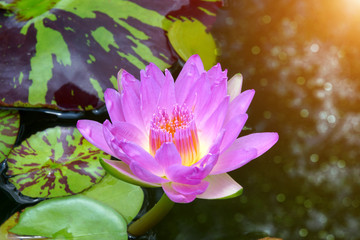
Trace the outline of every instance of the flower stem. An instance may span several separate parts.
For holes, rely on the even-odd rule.
[[[139,236],[144,234],[162,220],[172,208],[174,204],[174,202],[169,199],[165,193],[164,193],[160,200],[156,203],[152,209],[151,209],[145,214],[137,220],[129,225],[128,229],[128,233],[134,236]]]

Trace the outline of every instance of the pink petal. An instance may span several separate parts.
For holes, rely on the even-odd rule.
[[[179,105],[183,104],[188,95],[193,89],[193,87],[199,77],[204,70],[204,68],[201,60],[199,56],[197,55],[193,55],[188,59],[180,73],[175,83],[176,100]]]
[[[176,103],[175,93],[175,89],[174,80],[170,72],[166,69],[165,72],[165,78],[164,83],[161,89],[160,95],[157,103],[158,107],[166,109],[169,114],[173,109],[173,107]]]
[[[222,82],[224,83],[219,84],[215,84],[211,86],[210,87],[210,94],[204,93],[208,95],[201,101],[203,102],[202,106],[197,106],[197,108],[195,112],[194,111],[196,119],[201,119],[203,120],[209,118],[209,117],[219,106],[224,99],[225,98],[229,98],[229,97],[226,92],[226,81]],[[200,96],[198,98],[200,101]],[[205,101],[206,98],[206,103]]]
[[[209,184],[210,183],[206,181],[202,181],[201,183],[196,185],[192,185],[177,183],[172,183],[171,185],[174,190],[184,195],[198,195],[204,193],[207,188],[208,188]]]
[[[234,117],[240,114],[245,114],[254,96],[255,92],[254,90],[248,90],[246,91],[245,91],[239,95],[232,101],[230,103],[228,109],[228,111],[225,118],[224,123],[225,124],[229,121]]]
[[[257,149],[257,153],[256,157],[260,156],[268,150],[278,141],[279,137],[278,133],[274,132],[263,132],[261,133],[255,133],[244,136],[239,138],[230,146],[228,150],[233,151],[231,150],[240,148],[247,149],[253,148]]]
[[[225,151],[220,155],[217,163],[212,170],[211,175],[228,172],[236,169],[242,166],[261,155],[273,146],[278,140],[278,134],[270,132],[270,133],[264,132],[266,133],[256,133],[252,134],[236,139],[234,143]]]
[[[113,156],[114,156],[114,152],[111,149],[107,143],[103,134],[103,125],[95,121],[87,120],[78,120],[77,125],[77,127],[80,132],[84,137],[87,140],[92,144],[98,148]]]
[[[115,89],[111,89],[109,88],[105,91],[104,96],[106,105],[110,118],[112,122],[121,121],[125,121],[124,113],[123,113],[121,101],[121,94],[117,91]]]
[[[122,91],[127,90],[131,90],[136,93],[137,96],[141,95],[140,94],[140,86],[141,84],[139,80],[138,80],[132,75],[125,70],[123,70],[123,69],[119,71],[119,74],[121,74],[121,85]],[[120,89],[120,87],[118,88]],[[120,92],[120,90],[118,91]]]
[[[164,175],[164,170],[163,172],[162,168],[159,163],[155,160],[153,156],[138,145],[132,142],[124,141],[122,141],[119,143],[122,150],[132,162],[136,162],[138,165],[156,175],[160,176]],[[135,171],[134,174],[136,174]],[[131,163],[130,166],[131,168]]]
[[[130,168],[131,170],[134,174],[136,176],[144,181],[149,182],[147,183],[159,184],[168,182],[170,181],[162,177],[156,175],[151,172],[138,163],[139,162],[132,161],[130,164]]]
[[[225,135],[225,129],[221,129],[223,130],[219,131],[208,152],[211,154],[218,154],[220,151],[220,147]],[[198,161],[201,162],[201,160]]]
[[[257,157],[257,152],[255,148],[249,148],[247,149],[239,148],[237,149],[233,149],[230,151],[229,149],[222,153],[219,157],[217,163],[213,168],[210,174],[213,175],[224,173],[237,169],[241,167],[247,163]]]
[[[226,83],[227,81],[227,70],[222,71],[220,63],[218,63],[210,69],[207,73],[208,78],[211,85],[218,84],[224,82]]]
[[[242,75],[239,73],[237,74],[235,74],[228,82],[227,89],[227,93],[230,97],[230,102],[232,102],[241,92],[242,87],[243,79]]]
[[[220,148],[221,152],[227,149],[235,140],[239,135],[245,124],[248,118],[248,115],[246,114],[239,114],[226,123],[224,127],[225,131],[225,135]]]
[[[193,201],[196,197],[196,195],[184,195],[174,190],[171,185],[173,185],[170,183],[161,184],[164,191],[171,201],[172,200],[173,202],[182,203],[188,203]]]
[[[190,166],[186,166],[179,164],[175,164],[168,167],[165,172],[166,172],[166,176],[170,181],[180,183],[194,185],[200,184],[203,179],[209,174],[216,163],[218,156],[217,154],[208,154],[195,165]]]
[[[170,142],[172,143],[166,142],[168,143],[163,143],[161,147],[156,151],[155,158],[156,160],[164,170],[165,171],[168,167],[173,165],[176,164],[181,164],[181,157],[174,144],[174,143]]]
[[[120,147],[120,143],[118,139],[116,139],[107,127],[103,127],[103,135],[105,140],[107,144],[111,150],[113,154],[111,155],[123,161],[128,164],[129,164],[131,160],[129,158],[122,150]]]
[[[133,142],[141,146],[142,148],[147,149],[149,148],[148,137],[141,131],[135,126],[133,124],[126,122],[115,122],[112,124],[107,120],[106,120],[103,125],[106,128],[110,131],[114,138],[115,138],[120,141],[125,140]]]
[[[155,184],[144,181],[133,174],[127,164],[121,161],[113,160],[102,159],[100,162],[103,167],[108,173],[117,178],[126,182],[144,187],[158,187],[161,185],[159,184]]]
[[[122,78],[123,91],[121,92],[123,93],[122,98],[122,107],[124,115],[126,122],[130,122],[133,124],[145,133],[144,123],[143,120],[140,107],[140,82],[137,80],[130,74],[125,71],[123,71]]]
[[[217,108],[219,104],[224,98],[227,94],[227,70],[223,71],[222,72],[220,64],[217,64],[208,71],[205,75],[205,83],[201,84],[205,86],[201,88],[201,91],[198,91],[198,95],[203,95],[198,97],[198,101],[202,101],[202,104],[197,104],[198,109],[194,113],[201,119],[207,118],[207,116],[213,112]]]
[[[165,80],[163,72],[153,63],[151,63],[145,68],[146,74],[147,76],[151,78],[155,82],[153,83],[159,85],[157,86],[161,86],[163,85]]]
[[[218,174],[220,175],[216,175],[208,176],[208,177],[204,179],[209,182],[209,185],[205,192],[197,196],[197,198],[206,199],[213,199],[228,198],[235,197],[241,194],[242,192],[242,187],[227,174]]]
[[[197,124],[199,140],[201,145],[201,148],[207,149],[207,148],[215,139],[223,125],[227,110],[227,109],[229,102],[229,96],[226,96],[220,103],[217,108],[208,118],[202,119],[195,119],[198,120],[196,123]]]
[[[158,67],[152,63],[146,67],[146,69],[141,71],[140,76],[141,74],[141,79],[140,96],[142,116],[145,124],[146,123],[150,122],[152,117],[154,113],[157,109],[157,105],[161,89],[165,79],[164,75]]]
[[[193,86],[193,90],[188,94],[184,102],[185,105],[190,109],[194,110],[194,114],[197,115],[200,113],[203,108],[203,107],[208,100],[211,96],[210,84],[207,78],[207,76],[206,72],[203,72],[200,76],[199,78]]]

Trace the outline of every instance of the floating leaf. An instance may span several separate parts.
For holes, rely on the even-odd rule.
[[[138,186],[127,183],[117,179],[113,177],[108,173],[101,181],[101,182],[95,185],[88,190],[83,193],[82,194],[88,197],[92,198],[101,202],[113,208],[119,212],[125,219],[129,223],[138,213],[142,206],[144,195],[142,189]]]
[[[130,0],[105,1],[101,0],[82,1],[76,0],[0,0],[0,70],[0,81],[1,85],[0,94],[0,105],[9,106],[45,107],[67,110],[85,110],[97,108],[103,105],[103,92],[107,88],[116,86],[116,75],[121,67],[135,75],[151,61],[162,69],[167,68],[177,61],[178,57],[171,48],[165,33],[172,24],[174,19],[184,17],[197,19],[208,26],[215,21],[215,12],[221,4],[221,0],[212,1],[204,0],[194,0],[188,1],[176,0],[172,1]]]
[[[211,33],[207,32],[206,26],[196,19],[192,20],[188,19],[178,20],[173,23],[168,32],[169,40],[175,50],[182,59],[186,61],[191,55],[198,54],[202,58],[205,69],[209,69],[216,64],[216,60],[218,51],[216,45],[215,41]]]
[[[105,173],[99,162],[100,158],[108,156],[84,139],[77,129],[72,127],[56,127],[47,129],[45,131],[39,132],[22,142],[20,146],[15,147],[10,153],[8,159],[8,168],[7,175],[11,176],[9,180],[23,194],[32,197],[55,197],[69,195],[81,192],[99,181]]]
[[[69,239],[98,240],[100,239],[127,240],[127,224],[123,217],[115,210],[94,200],[80,195],[75,196],[59,198],[44,201],[32,207],[26,208],[20,216],[19,223],[9,231],[18,235],[42,236],[57,239]]]
[[[0,162],[2,162],[8,155],[16,140],[18,134],[20,119],[18,112],[16,111],[0,110]]]

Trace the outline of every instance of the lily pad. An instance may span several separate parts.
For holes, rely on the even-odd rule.
[[[84,139],[78,130],[72,127],[56,127],[46,129],[45,131],[39,132],[31,136],[11,151],[8,157],[8,168],[7,175],[10,176],[9,181],[23,194],[32,197],[40,197],[49,198],[70,195],[78,193],[88,188],[101,180],[105,173],[98,160],[103,157],[108,157],[108,155],[101,151]]]
[[[0,110],[0,162],[2,162],[8,155],[16,140],[18,134],[20,119],[18,111]]]
[[[144,200],[144,195],[142,189],[138,186],[124,182],[113,177],[109,174],[105,174],[107,175],[101,180],[101,182],[95,185],[88,190],[81,194],[83,195],[99,201],[111,207],[119,212],[125,219],[129,223],[137,215],[141,208]]]
[[[44,201],[32,207],[27,208],[20,215],[19,223],[9,231],[19,235],[39,236],[57,239],[78,239],[95,240],[102,239],[127,240],[127,224],[124,218],[115,210],[94,200],[80,195],[75,196],[59,198]]]
[[[215,14],[222,1],[195,0],[189,1],[176,0],[172,1],[130,0],[105,1],[101,0],[82,1],[74,0],[0,0],[0,70],[0,81],[1,85],[0,94],[0,105],[6,106],[37,107],[44,107],[65,110],[87,110],[98,108],[103,105],[103,93],[106,88],[116,87],[116,74],[122,67],[136,76],[151,61],[162,69],[168,68],[177,61],[178,57],[172,49],[165,34],[175,19],[183,17],[198,19],[207,27],[215,21]]]
[[[169,40],[173,47],[177,53],[182,59],[186,61],[189,57],[195,54],[199,54],[203,62],[204,66],[206,70],[209,70],[212,66],[216,64],[216,59],[218,54],[218,50],[214,39],[210,32],[208,32],[206,26],[199,21],[195,19],[184,19],[175,21],[169,29],[168,34]]]

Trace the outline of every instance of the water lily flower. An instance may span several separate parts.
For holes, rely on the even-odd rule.
[[[101,160],[104,167],[112,174],[128,182],[149,187],[162,187],[167,196],[174,202],[185,203],[193,201],[195,198],[212,199],[224,198],[237,195],[243,188],[227,174],[261,155],[274,145],[278,139],[278,134],[273,132],[255,133],[237,138],[243,128],[248,116],[246,112],[254,95],[254,89],[241,92],[242,84],[242,78],[239,73],[228,81],[227,76],[227,71],[222,71],[220,64],[215,65],[209,71],[205,71],[199,55],[193,55],[186,63],[175,82],[170,72],[165,69],[165,74],[156,66],[151,63],[140,73],[141,81],[122,69],[118,75],[118,91],[113,89],[107,89],[105,93],[105,102],[111,121],[107,120],[102,124],[91,120],[79,120],[77,124],[78,129],[87,140],[99,148],[120,160]]]

